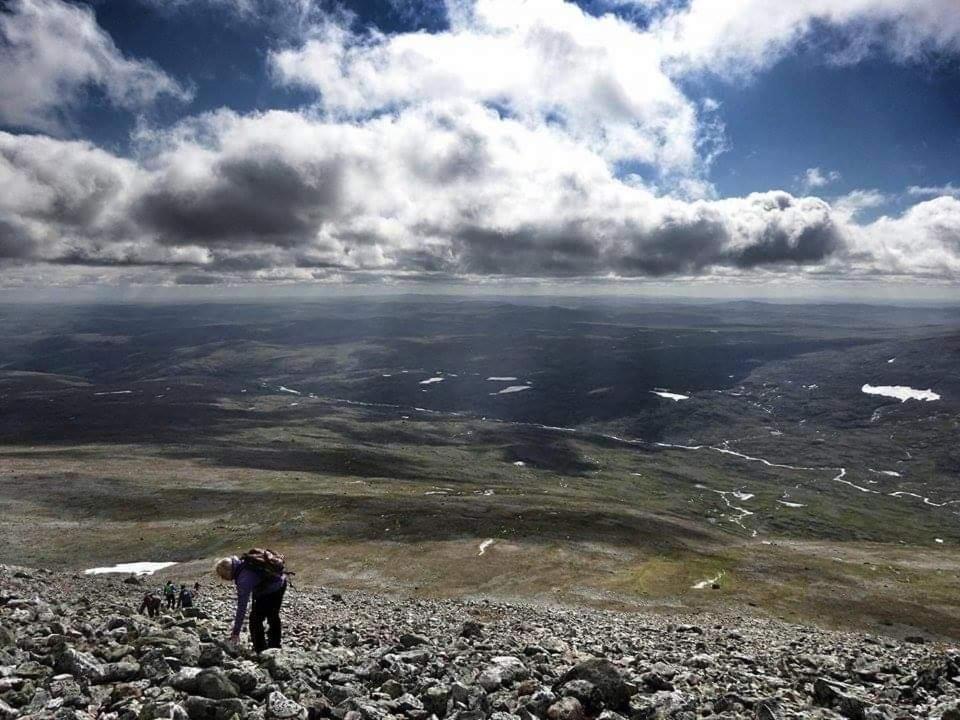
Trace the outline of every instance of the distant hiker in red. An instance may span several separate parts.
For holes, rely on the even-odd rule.
[[[248,603],[252,596],[252,606],[250,614],[250,634],[254,649],[258,654],[267,648],[279,648],[281,644],[281,629],[280,610],[288,582],[284,566],[284,555],[265,549],[255,548],[240,557],[223,558],[216,563],[215,572],[222,580],[232,580],[237,588],[237,606],[231,636],[231,642],[238,642],[243,625]],[[263,632],[265,620],[269,626],[268,633]]]
[[[147,592],[144,597],[138,611],[141,615],[146,611],[150,617],[155,617],[159,616],[161,607],[161,598],[152,592]]]

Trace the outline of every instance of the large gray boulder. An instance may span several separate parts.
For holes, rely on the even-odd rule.
[[[200,671],[196,677],[198,694],[211,699],[221,699],[234,698],[239,695],[239,689],[220,667],[211,667]]]
[[[245,714],[244,705],[238,698],[218,700],[196,696],[189,696],[184,702],[183,707],[189,716],[190,720],[231,720],[235,714],[242,718]]]
[[[592,658],[576,665],[561,676],[554,686],[555,691],[560,690],[563,686],[572,681],[585,680],[592,684],[596,689],[606,708],[618,711],[629,711],[631,693],[619,670],[609,660],[601,658]]]

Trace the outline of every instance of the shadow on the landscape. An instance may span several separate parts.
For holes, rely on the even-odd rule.
[[[0,416],[0,444],[22,444],[54,446],[80,444],[179,443],[214,437],[237,430],[263,426],[263,416],[243,410],[228,408],[217,403],[217,398],[200,396],[182,400],[158,399],[144,391],[129,395],[97,396],[87,389],[82,393],[60,393],[51,401],[41,401],[31,404],[23,403],[6,409]]]
[[[503,449],[503,458],[509,462],[521,462],[536,469],[551,471],[562,475],[583,476],[598,470],[598,466],[584,459],[574,446],[563,440],[537,443],[531,442],[514,444]]]
[[[342,475],[371,478],[421,479],[425,473],[418,466],[399,455],[360,448],[320,448],[310,450],[280,446],[275,449],[252,448],[228,444],[212,444],[193,450],[173,450],[163,453],[168,457],[197,460],[218,466],[284,472],[301,472],[328,475]]]
[[[625,508],[599,508],[593,505],[544,505],[541,497],[496,496],[370,496],[349,494],[194,488],[188,489],[165,488],[152,493],[114,479],[72,481],[39,476],[21,479],[16,488],[0,485],[0,498],[27,488],[36,503],[49,508],[64,520],[86,520],[174,522],[204,519],[276,532],[292,540],[298,538],[404,542],[413,543],[479,537],[543,541],[601,541],[626,546],[656,547],[664,550],[717,540],[717,533],[670,517],[656,516]]]
[[[337,433],[342,439],[361,445],[422,445],[442,447],[449,447],[463,444],[463,439],[432,432],[425,428],[424,424],[411,421],[398,420],[394,417],[386,418],[372,414],[367,417],[352,418],[350,422],[325,418],[322,422],[323,428]]]

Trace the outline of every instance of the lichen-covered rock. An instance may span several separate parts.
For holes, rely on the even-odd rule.
[[[551,720],[585,720],[586,714],[580,702],[575,697],[564,697],[549,707],[547,711],[547,717]]]
[[[274,691],[269,694],[266,704],[267,716],[273,718],[280,720],[306,720],[308,714],[306,708],[293,700],[288,698],[279,691]]]

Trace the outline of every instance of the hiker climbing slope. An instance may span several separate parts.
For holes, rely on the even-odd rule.
[[[232,580],[237,588],[237,606],[230,641],[238,642],[245,618],[248,603],[252,597],[252,606],[250,614],[250,633],[254,650],[258,653],[267,648],[279,648],[281,644],[281,628],[280,611],[287,585],[287,574],[284,569],[284,555],[265,549],[255,548],[240,557],[223,558],[216,563],[215,572],[222,580]],[[269,627],[266,635],[264,629],[265,621]]]
[[[181,584],[177,602],[177,608],[185,608],[192,607],[193,603],[193,596],[191,592],[185,584]]]
[[[161,598],[151,591],[148,591],[144,596],[138,611],[141,615],[146,611],[150,618],[159,616],[161,607]]]
[[[168,580],[163,587],[163,593],[165,600],[165,607],[172,610],[175,606],[176,600],[176,587],[172,582]]]

